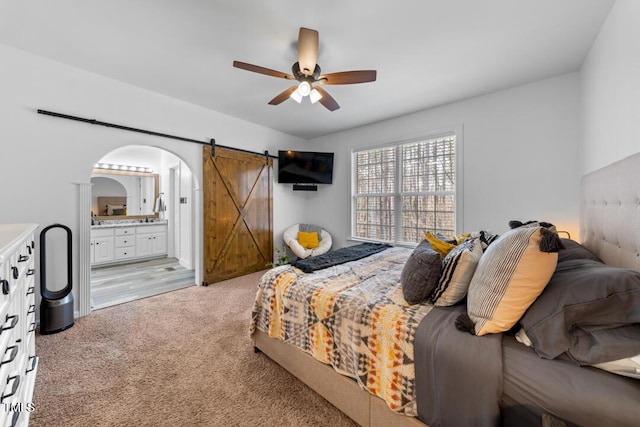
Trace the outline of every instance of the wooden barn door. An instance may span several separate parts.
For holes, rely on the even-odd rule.
[[[204,282],[208,284],[243,275],[267,268],[267,263],[273,262],[272,201],[272,159],[267,156],[248,153],[219,147],[215,147],[213,157],[211,147],[204,146],[203,151],[203,220]]]

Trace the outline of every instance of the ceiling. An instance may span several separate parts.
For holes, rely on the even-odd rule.
[[[327,0],[317,3],[287,0],[58,0],[0,1],[0,43],[271,128],[308,139],[577,70],[579,69],[615,0],[378,0]],[[377,82],[325,87],[342,107],[332,112],[305,99],[301,105],[289,99],[276,107],[266,104],[292,82],[232,68],[234,59],[289,73],[297,57],[297,34],[300,26],[320,31],[319,63],[323,73],[364,69],[377,69]],[[70,114],[88,115],[92,112],[81,111]]]

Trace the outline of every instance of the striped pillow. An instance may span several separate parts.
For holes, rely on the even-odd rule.
[[[469,238],[453,249],[449,252],[442,262],[442,272],[437,286],[431,295],[431,301],[436,306],[451,306],[456,304],[464,298],[483,251],[481,243],[478,238]]]
[[[558,256],[557,251],[563,246],[556,234],[542,227],[525,227],[510,230],[489,246],[479,262],[470,284],[468,294],[468,313],[460,316],[455,323],[459,329],[468,330],[479,336],[487,334],[507,331],[519,320],[527,309],[541,293],[549,281],[555,269]],[[465,325],[465,320],[473,323]]]

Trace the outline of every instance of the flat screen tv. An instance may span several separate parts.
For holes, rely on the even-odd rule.
[[[305,184],[332,184],[333,166],[333,161],[334,153],[313,152],[293,151],[290,150],[286,151],[279,151],[278,159],[278,183]]]

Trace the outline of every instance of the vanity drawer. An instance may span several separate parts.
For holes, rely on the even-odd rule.
[[[166,224],[153,224],[155,225],[138,226],[137,228],[137,232],[138,234],[149,233],[155,233],[166,232],[167,228]]]
[[[135,247],[119,247],[115,249],[115,259],[119,260],[133,258],[136,256],[136,252]]]
[[[133,235],[135,234],[136,227],[121,227],[115,229],[115,234],[116,236]]]
[[[109,237],[114,235],[114,229],[112,228],[92,228],[91,231],[91,236],[92,238],[99,237]]]
[[[115,239],[115,247],[118,248],[123,248],[135,246],[135,238],[132,236],[117,236]]]

